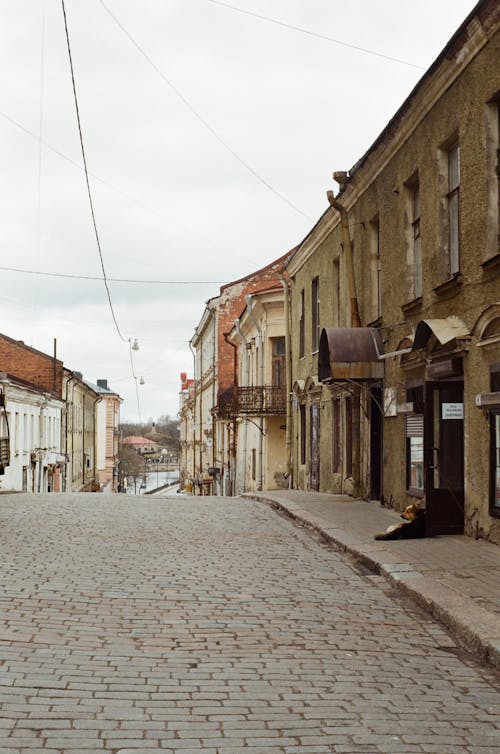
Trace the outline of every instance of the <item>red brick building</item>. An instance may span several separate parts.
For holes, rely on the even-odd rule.
[[[63,362],[57,359],[56,355],[50,356],[24,344],[24,342],[15,340],[3,334],[0,334],[0,371],[7,372],[53,395],[58,398],[62,398],[63,370]]]

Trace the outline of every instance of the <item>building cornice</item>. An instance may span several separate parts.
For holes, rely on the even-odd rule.
[[[454,37],[440,55],[436,61],[425,74],[371,147],[351,170],[349,183],[339,198],[348,211],[383,170],[410,137],[438,101],[466,69],[470,63],[498,30],[500,15],[497,8],[496,14],[490,27],[486,29],[478,16],[473,16],[463,26],[463,30],[467,35],[467,39],[455,50],[452,44]]]
[[[328,208],[315,225],[297,249],[287,265],[287,271],[292,276],[296,274],[324,240],[326,239],[340,222],[340,217],[337,211],[332,208]]]
[[[422,77],[396,113],[365,154],[351,169],[349,184],[339,195],[340,200],[347,210],[351,209],[359,198],[384,169],[410,137],[436,103],[466,69],[468,65],[499,29],[500,17],[499,6],[492,2],[489,10],[487,2],[479,4],[464,22],[434,62]],[[293,277],[340,222],[340,217],[334,209],[329,207],[298,247],[285,267]],[[480,19],[480,12],[484,9],[484,20]]]

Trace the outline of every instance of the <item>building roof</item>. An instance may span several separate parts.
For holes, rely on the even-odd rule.
[[[158,445],[155,441],[139,436],[130,436],[123,439],[122,444],[139,445],[143,445],[147,444],[152,445]]]

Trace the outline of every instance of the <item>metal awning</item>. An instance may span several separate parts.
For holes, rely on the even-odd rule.
[[[450,316],[446,318],[421,320],[418,324],[415,333],[412,351],[419,350],[426,347],[428,341],[432,334],[435,336],[441,345],[444,345],[455,339],[462,339],[470,336],[470,331],[464,322],[458,316]]]
[[[321,332],[318,361],[318,373],[320,381],[327,382],[346,379],[359,380],[375,380],[382,379],[384,375],[384,366],[380,358],[384,354],[380,332],[377,328],[355,327],[353,328],[324,328]]]

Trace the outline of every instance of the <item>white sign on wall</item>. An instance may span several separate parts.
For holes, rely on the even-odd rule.
[[[442,403],[442,420],[451,419],[463,419],[463,403]]]

